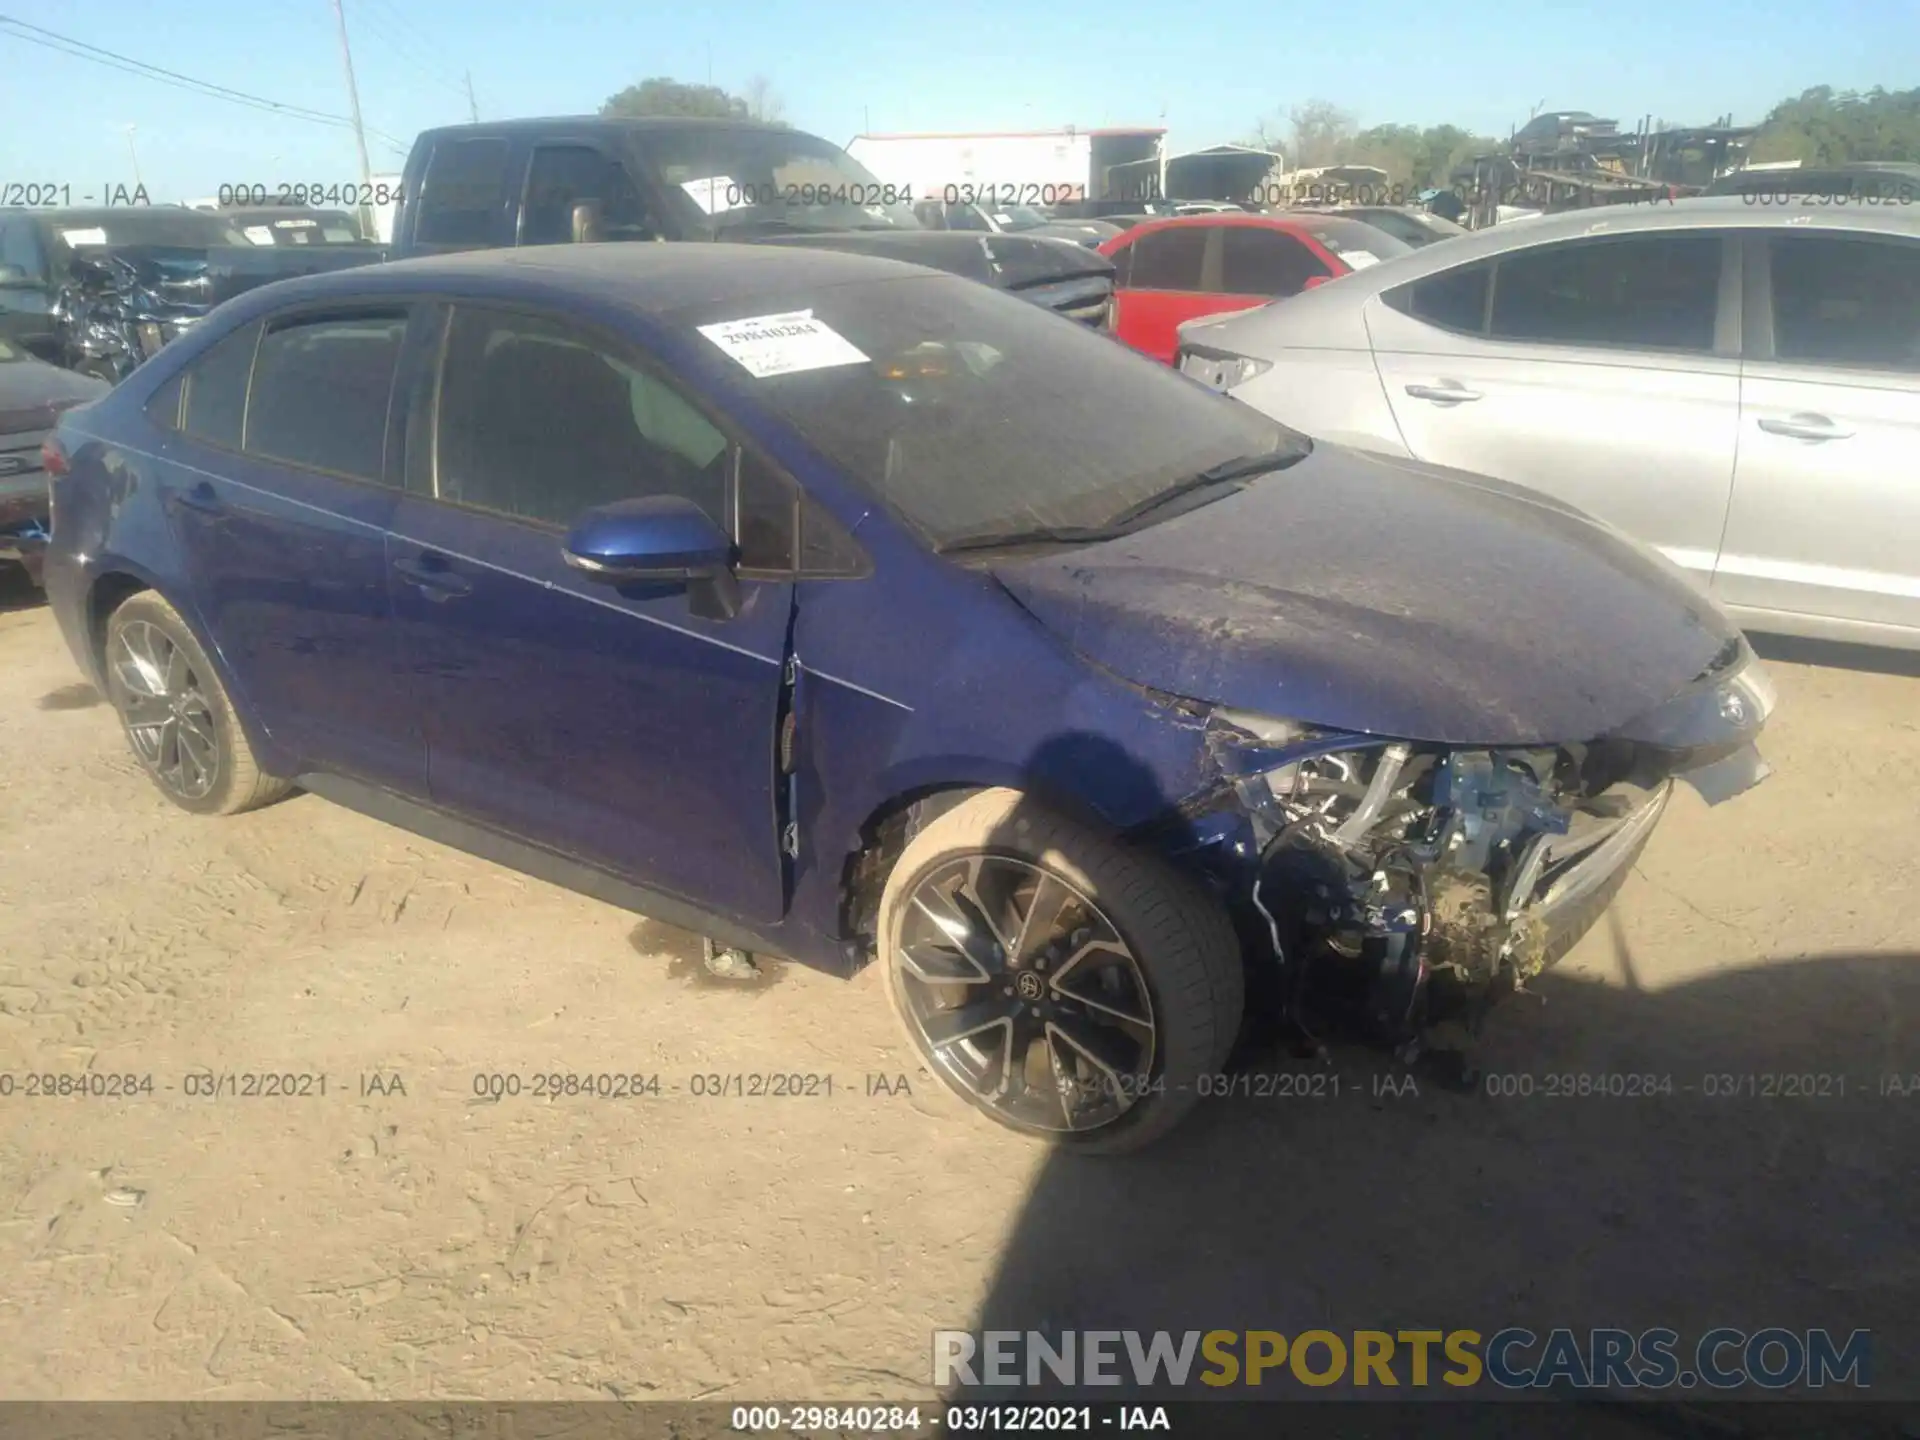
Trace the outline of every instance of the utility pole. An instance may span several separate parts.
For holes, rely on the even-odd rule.
[[[469,101],[470,118],[473,123],[479,123],[479,118],[470,71],[466,71],[465,75],[467,96]]]
[[[332,0],[336,16],[350,102],[350,114],[358,151],[362,180],[362,204],[357,208],[363,230],[368,230],[371,225],[371,201],[372,183],[371,168],[352,63],[346,25],[341,0]]]
[[[143,183],[134,138],[136,126],[132,124],[128,124],[125,129],[128,146],[136,180],[136,189],[143,187]]]

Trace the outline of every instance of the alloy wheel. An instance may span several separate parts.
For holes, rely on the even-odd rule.
[[[220,775],[221,748],[213,707],[187,653],[163,630],[145,621],[132,621],[117,631],[111,665],[121,715],[135,753],[164,788],[187,800],[204,798],[214,787]]]
[[[1112,1123],[1139,1101],[1153,1074],[1156,1049],[1155,1010],[1146,978],[1126,939],[1090,896],[1041,866],[1007,855],[978,854],[954,859],[930,872],[914,890],[898,924],[895,982],[924,1050],[948,1080],[1005,1121],[1025,1129],[1057,1132],[1090,1131]]]

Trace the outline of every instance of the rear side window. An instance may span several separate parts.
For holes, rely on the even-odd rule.
[[[1492,266],[1483,262],[1451,269],[1388,292],[1383,298],[1393,308],[1439,328],[1467,334],[1484,334],[1486,323],[1486,310]]]
[[[657,232],[626,170],[590,146],[543,146],[535,150],[530,167],[520,240],[525,245],[570,243],[575,240],[574,208],[585,203],[597,209],[598,232],[588,237],[606,241],[651,240]]]
[[[1789,235],[1770,237],[1775,357],[1781,361],[1894,368],[1920,372],[1920,245],[1898,241],[1817,235]]]
[[[188,435],[208,443],[239,450],[247,400],[248,380],[262,326],[256,322],[215,343],[187,372],[186,392],[181,429]]]
[[[1545,245],[1497,260],[1489,332],[1494,338],[1580,345],[1707,351],[1713,347],[1722,243],[1717,235],[1676,234]]]
[[[150,399],[145,407],[146,414],[153,422],[169,430],[179,430],[187,376],[183,371],[163,384]]]
[[[264,458],[372,482],[383,480],[386,435],[395,371],[407,323],[404,312],[383,311],[300,319],[271,328],[261,340],[255,368],[245,433],[245,450]]]
[[[1328,268],[1297,238],[1279,231],[1251,226],[1229,226],[1222,230],[1222,287],[1227,293],[1280,297],[1297,294],[1311,277],[1328,275]]]
[[[494,225],[505,199],[508,144],[502,137],[437,142],[423,182],[415,233],[419,244],[450,246],[484,246],[492,242]]]
[[[1129,247],[1131,262],[1126,281],[1127,289],[1195,291],[1202,289],[1205,255],[1210,228],[1201,226],[1188,226],[1150,232],[1140,236]]]

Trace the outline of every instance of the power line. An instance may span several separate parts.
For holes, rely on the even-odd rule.
[[[210,98],[238,104],[288,118],[352,129],[352,121],[348,118],[243,92],[149,64],[0,14],[0,26],[10,27],[11,37],[61,53]],[[369,127],[370,132],[400,144],[398,138]]]
[[[392,19],[380,19],[376,11],[364,3],[357,9],[356,22],[379,38],[412,68],[427,78],[465,97],[465,85],[453,76],[453,72],[439,69],[438,62],[429,60],[413,47],[411,42],[404,41],[397,30],[388,28]]]

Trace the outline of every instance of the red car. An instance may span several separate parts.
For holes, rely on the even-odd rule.
[[[1124,342],[1170,365],[1174,362],[1180,323],[1199,316],[1259,306],[1412,249],[1402,241],[1360,221],[1335,215],[1311,214],[1293,216],[1222,213],[1148,221],[1096,247],[1116,263],[1112,329]]]

